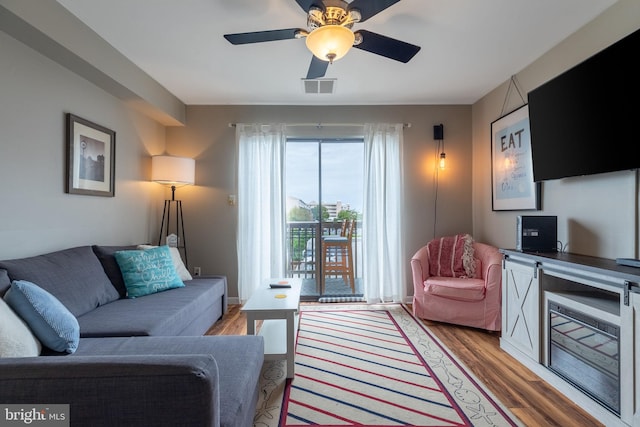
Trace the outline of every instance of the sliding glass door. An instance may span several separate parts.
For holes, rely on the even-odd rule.
[[[303,298],[309,300],[325,297],[344,298],[362,295],[362,239],[361,224],[363,201],[363,184],[364,144],[361,138],[351,139],[289,139],[286,146],[285,177],[288,259],[288,275],[303,278]]]

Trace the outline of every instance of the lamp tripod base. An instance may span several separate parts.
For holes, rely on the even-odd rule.
[[[182,206],[182,200],[174,200],[175,185],[172,188],[172,200],[164,200],[164,204],[161,227],[158,239],[158,246],[162,245],[162,239],[165,234],[169,234],[171,229],[171,215],[172,207],[175,203],[175,233],[177,236],[177,247],[179,251],[182,251],[182,255],[184,259],[184,264],[188,269],[188,263],[184,225]],[[170,242],[164,242],[167,244]]]

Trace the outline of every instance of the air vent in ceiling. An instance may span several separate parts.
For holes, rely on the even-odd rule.
[[[332,79],[302,79],[304,92],[307,94],[333,94],[335,90],[336,78]]]

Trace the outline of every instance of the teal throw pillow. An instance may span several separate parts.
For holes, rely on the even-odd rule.
[[[160,247],[144,250],[128,250],[115,252],[114,255],[122,273],[125,285],[127,289],[127,298],[134,298],[184,286],[175,268],[168,246],[160,246]]]
[[[80,336],[80,330],[78,322],[74,315],[54,296],[37,285],[27,281],[17,280],[12,283],[4,298],[5,302],[21,317],[44,346],[58,352],[74,353],[77,349]]]

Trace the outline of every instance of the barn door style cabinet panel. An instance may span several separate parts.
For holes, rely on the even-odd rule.
[[[640,268],[621,266],[612,260],[567,253],[532,253],[503,249],[502,331],[500,347],[575,402],[589,413],[607,426],[640,426],[640,362],[633,356],[640,353]]]
[[[521,354],[530,358],[537,363],[541,363],[540,342],[540,319],[539,306],[540,302],[538,280],[538,264],[525,259],[507,259],[503,263],[503,275],[502,279],[503,291],[501,346],[508,346],[518,350]]]

